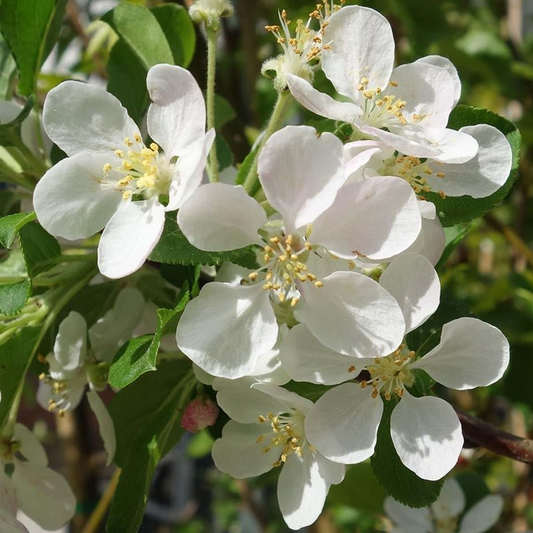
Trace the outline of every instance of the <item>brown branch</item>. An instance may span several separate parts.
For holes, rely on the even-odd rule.
[[[479,447],[481,447],[500,455],[528,464],[533,464],[533,440],[522,438],[502,430],[488,423],[471,416],[460,410],[456,409],[459,418],[462,425],[463,433],[465,440],[469,441]]]

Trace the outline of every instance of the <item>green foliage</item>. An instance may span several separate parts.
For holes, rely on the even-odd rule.
[[[460,224],[446,228],[445,227],[446,244],[445,248],[437,265],[436,268],[438,270],[443,267],[443,266],[453,253],[468,233],[474,229],[475,225],[473,222],[468,224]]]
[[[7,315],[14,315],[20,312],[26,304],[31,293],[31,284],[30,280],[25,280],[13,283],[0,284],[0,313]]]
[[[496,192],[485,198],[474,199],[468,196],[456,197],[447,197],[443,200],[437,193],[420,193],[427,199],[433,202],[436,206],[438,215],[442,223],[446,227],[468,222],[481,217],[502,201],[508,194],[518,175],[518,167],[520,154],[521,136],[516,126],[504,118],[490,111],[460,105],[455,108],[450,116],[449,127],[456,130],[466,126],[481,124],[488,124],[494,126],[505,135],[511,146],[513,153],[513,163],[511,172],[505,184]]]
[[[413,472],[403,465],[394,447],[390,433],[390,417],[396,403],[392,400],[386,402],[383,417],[378,432],[378,438],[375,452],[371,459],[371,464],[374,475],[389,495],[401,503],[410,507],[419,508],[427,506],[434,502],[439,496],[444,480],[434,481],[427,481],[420,478]]]
[[[115,460],[122,470],[107,522],[107,532],[136,533],[140,524],[148,497],[148,493],[155,468],[160,459],[175,445],[183,433],[180,423],[180,412],[188,400],[195,382],[191,378],[190,362],[186,361],[163,362],[156,372],[151,372],[142,376],[134,383],[120,391],[110,404],[109,410],[113,420],[117,437],[117,449]]]
[[[0,30],[8,44],[12,54],[17,64],[20,75],[18,90],[20,94],[27,96],[34,93],[37,78],[41,65],[50,51],[57,38],[65,10],[67,0],[3,0],[0,4]]]
[[[29,276],[33,278],[38,274],[51,267],[51,261],[61,255],[61,250],[59,244],[56,239],[47,233],[37,222],[33,221],[26,224],[19,230],[19,238]]]
[[[244,248],[227,252],[205,252],[198,249],[191,245],[179,228],[177,224],[175,211],[166,214],[165,226],[161,238],[149,258],[151,261],[168,264],[193,265],[219,265],[227,261],[233,262],[249,268],[254,268],[255,264],[255,256],[251,247]]]
[[[173,309],[157,309],[158,326],[155,334],[138,337],[131,340],[124,344],[115,356],[110,368],[109,377],[110,386],[121,389],[131,384],[144,373],[156,370],[157,358],[162,337],[170,333],[174,333],[181,315],[190,299],[190,295],[186,285],[178,305]]]
[[[12,84],[16,70],[16,64],[11,54],[7,44],[0,33],[0,99],[8,99],[12,92]]]
[[[229,167],[233,164],[233,155],[230,148],[228,144],[221,135],[217,135],[215,139],[217,150],[217,154],[219,165],[219,171],[222,171]]]
[[[0,220],[0,245],[6,248],[10,248],[20,229],[26,224],[36,219],[36,216],[34,212],[28,212],[24,213],[19,213],[2,217]]]
[[[217,130],[221,129],[223,127],[229,122],[236,118],[236,114],[234,110],[228,100],[219,95],[215,95],[215,126]]]

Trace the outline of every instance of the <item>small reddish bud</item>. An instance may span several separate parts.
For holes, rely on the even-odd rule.
[[[199,397],[198,397],[187,405],[181,419],[181,424],[184,429],[192,433],[197,433],[198,431],[215,424],[219,414],[219,407],[209,399],[205,400]]]

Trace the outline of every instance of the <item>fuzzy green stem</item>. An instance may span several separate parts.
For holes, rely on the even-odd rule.
[[[287,89],[278,94],[278,98],[275,105],[265,132],[262,138],[256,153],[253,163],[243,184],[244,187],[248,193],[254,192],[254,188],[258,179],[258,175],[257,173],[259,156],[266,143],[273,133],[279,129],[282,123],[283,119],[291,104],[293,99],[292,95]]]
[[[82,277],[67,290],[62,286],[55,289],[43,297],[45,300],[44,308],[51,309],[45,320],[34,345],[25,367],[22,378],[19,383],[13,400],[7,420],[2,430],[2,437],[7,440],[11,440],[13,436],[22,394],[25,377],[37,350],[46,333],[54,322],[65,305],[70,301],[72,297],[84,287],[97,274],[97,269],[92,266],[88,272],[86,267],[79,273]],[[87,267],[86,263],[79,266]]]
[[[217,48],[218,32],[206,27],[207,35],[207,103],[207,130],[215,129],[215,94],[216,72],[216,60]],[[217,155],[216,138],[211,148],[209,156],[208,174],[211,182],[219,182],[219,164]]]

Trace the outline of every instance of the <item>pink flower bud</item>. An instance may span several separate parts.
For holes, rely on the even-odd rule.
[[[183,428],[192,433],[197,433],[198,431],[215,424],[219,414],[219,407],[209,399],[203,400],[199,397],[187,404],[187,406],[181,418],[181,424]]]

